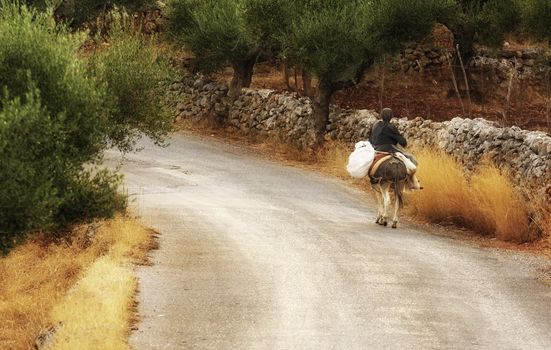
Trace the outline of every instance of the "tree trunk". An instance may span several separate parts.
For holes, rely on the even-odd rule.
[[[246,87],[250,87],[252,80],[253,69],[256,61],[256,57],[250,59],[242,61],[237,62],[233,64],[233,77],[230,86],[229,92],[229,96],[233,102],[235,100],[239,97],[242,88]]]
[[[453,34],[455,39],[454,48],[459,45],[461,57],[464,62],[469,62],[474,55],[474,46],[475,36],[476,32],[474,27],[467,23],[462,23],[464,24],[452,25],[449,27]],[[459,64],[458,58],[456,58],[455,66]]]
[[[306,70],[302,70],[302,75],[303,85],[304,95],[311,97],[311,83],[312,79],[310,75]]]
[[[319,88],[315,99],[313,105],[313,113],[315,133],[316,139],[315,143],[315,147],[319,147],[323,144],[326,131],[326,127],[328,123],[329,119],[329,110],[331,98],[334,91],[331,87],[324,83],[320,82]]]
[[[293,89],[290,84],[290,79],[289,66],[286,60],[284,63],[284,77],[285,83],[287,87],[288,90],[292,91]]]

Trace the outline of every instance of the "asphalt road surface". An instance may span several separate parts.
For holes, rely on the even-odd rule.
[[[122,167],[133,206],[144,222],[160,232],[160,249],[153,253],[154,266],[140,268],[139,312],[142,319],[130,338],[134,349],[551,349],[551,285],[538,275],[538,269],[547,263],[543,259],[515,253],[479,248],[459,240],[419,231],[404,224],[395,230],[374,225],[375,206],[370,197],[340,182],[309,171],[288,167],[261,159],[245,149],[216,141],[180,134],[173,137],[169,148],[158,148],[144,140],[142,152],[128,156]],[[114,165],[120,157],[116,152],[108,152],[108,163]]]

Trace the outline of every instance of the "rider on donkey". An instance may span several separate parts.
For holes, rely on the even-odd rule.
[[[401,152],[417,166],[417,160],[402,147],[407,147],[407,141],[398,130],[396,126],[390,123],[390,121],[394,115],[393,111],[389,108],[384,108],[380,114],[381,119],[374,124],[371,130],[369,140],[377,152],[396,153]],[[420,188],[418,181],[414,172],[411,176],[411,188],[416,189]]]

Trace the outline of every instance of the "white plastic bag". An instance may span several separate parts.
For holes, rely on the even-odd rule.
[[[354,152],[350,154],[347,166],[347,170],[350,175],[355,178],[361,178],[365,177],[368,173],[374,159],[375,155],[375,150],[369,141],[361,141],[356,143]]]

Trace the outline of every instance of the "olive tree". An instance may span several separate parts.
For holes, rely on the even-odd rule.
[[[162,81],[169,75],[156,50],[140,39],[121,35],[113,36],[110,45],[89,59],[80,50],[87,35],[70,32],[65,26],[54,21],[52,8],[42,12],[11,0],[0,0],[0,254],[29,233],[38,231],[53,232],[73,223],[100,217],[107,217],[124,208],[127,199],[116,191],[121,180],[118,175],[100,168],[103,152],[113,144],[126,152],[134,149],[135,141],[144,134],[161,143],[168,130],[170,116],[161,110]]]
[[[504,35],[517,29],[520,21],[520,5],[519,0],[459,0],[456,5],[454,11],[441,18],[441,22],[447,26],[454,34],[455,42],[459,46],[461,54],[464,60],[468,60],[473,56],[474,52],[473,45],[477,43],[494,47],[500,46],[504,40]]]
[[[401,49],[405,43],[424,37],[430,32],[437,18],[454,5],[452,1],[443,1],[417,0],[404,2],[399,0],[353,0],[344,2],[337,0],[310,0],[302,3],[305,9],[292,18],[289,30],[283,34],[282,39],[285,55],[318,79],[319,85],[314,101],[314,110],[313,114],[317,143],[322,144],[329,115],[329,105],[333,94],[337,91],[357,84],[363,76],[364,72],[371,67],[378,58]]]
[[[233,69],[233,76],[230,88],[229,94],[232,99],[237,98],[242,88],[250,86],[252,79],[254,65],[261,54],[273,56],[278,50],[278,43],[273,33],[278,30],[279,24],[287,18],[277,0],[174,0],[169,3],[168,14],[168,27],[171,37],[178,43],[185,45],[195,56],[198,69],[207,73],[215,71],[226,65],[231,65]]]
[[[551,2],[547,0],[525,0],[522,4],[522,29],[532,37],[538,40],[544,40],[551,41]]]

